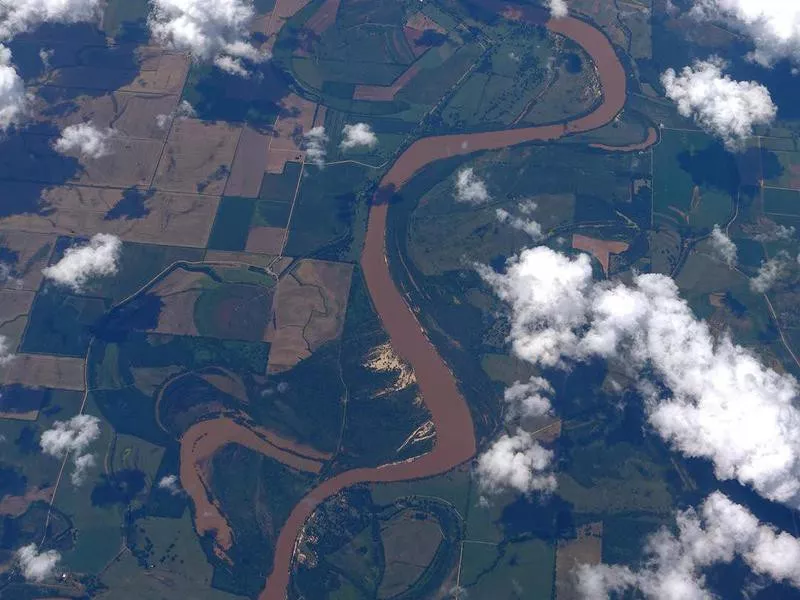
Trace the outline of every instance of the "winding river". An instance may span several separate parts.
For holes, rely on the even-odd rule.
[[[399,481],[428,477],[443,473],[472,458],[477,450],[474,429],[467,403],[458,388],[455,377],[426,335],[416,317],[391,278],[387,260],[385,244],[388,203],[376,201],[370,210],[366,239],[361,259],[361,264],[371,298],[397,353],[413,367],[419,388],[436,429],[436,444],[431,452],[412,460],[377,467],[350,470],[323,482],[298,503],[281,529],[275,549],[273,569],[259,600],[285,600],[289,583],[295,546],[307,520],[321,502],[345,488],[362,483]],[[545,141],[598,128],[612,121],[622,109],[626,99],[626,73],[608,39],[596,28],[576,18],[567,17],[547,22],[547,27],[553,32],[574,40],[592,57],[602,87],[602,102],[593,112],[561,124],[469,134],[430,137],[419,140],[402,153],[381,181],[379,194],[401,188],[413,175],[431,162],[450,157],[485,150],[499,149],[531,141]]]

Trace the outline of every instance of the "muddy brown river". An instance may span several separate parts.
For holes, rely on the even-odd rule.
[[[259,600],[285,600],[297,541],[307,520],[321,502],[345,488],[359,483],[400,481],[428,477],[443,473],[471,459],[476,451],[474,429],[467,403],[458,388],[455,377],[429,340],[413,312],[391,278],[385,248],[386,224],[389,205],[377,201],[370,209],[367,234],[361,260],[361,264],[370,295],[396,352],[413,367],[423,399],[436,429],[436,444],[430,453],[406,462],[348,471],[322,483],[308,494],[294,509],[280,531],[272,572]],[[470,134],[429,137],[415,142],[399,157],[381,182],[381,189],[399,189],[416,173],[431,162],[457,155],[463,155],[482,150],[499,149],[527,142],[553,140],[563,136],[596,129],[612,121],[622,109],[626,98],[626,73],[607,38],[596,28],[575,18],[568,17],[546,23],[550,30],[573,40],[585,49],[594,61],[602,88],[603,97],[600,105],[590,113],[563,124]]]

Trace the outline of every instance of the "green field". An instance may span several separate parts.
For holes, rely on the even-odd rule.
[[[708,230],[715,224],[723,224],[731,217],[741,181],[738,167],[732,154],[726,152],[720,143],[701,132],[662,130],[662,141],[654,150],[653,201],[653,210],[662,221],[678,228],[690,226],[693,230]]]

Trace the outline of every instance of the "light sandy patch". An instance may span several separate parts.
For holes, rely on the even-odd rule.
[[[619,241],[606,241],[577,234],[573,234],[572,247],[578,250],[582,250],[591,254],[596,258],[601,265],[605,274],[608,275],[609,261],[610,254],[618,254],[627,250],[629,246],[627,243]]]
[[[43,487],[41,488],[29,488],[24,495],[20,496],[7,495],[0,499],[0,516],[6,516],[15,518],[25,513],[29,506],[36,501],[49,502],[52,496],[54,489],[53,487]]]
[[[174,122],[155,176],[154,187],[162,191],[173,191],[214,195],[221,195],[226,184],[241,129],[224,123],[208,123],[195,119],[185,119]]]
[[[353,268],[352,264],[303,259],[279,280],[273,304],[273,314],[265,336],[271,343],[268,372],[273,373],[284,371],[306,358],[323,344],[338,338],[343,328]]]
[[[283,244],[286,232],[285,228],[267,227],[253,227],[249,232],[246,245],[246,251],[251,253],[273,255],[279,255],[283,248]]]
[[[376,397],[399,391],[408,387],[416,383],[416,377],[410,365],[401,359],[393,349],[390,342],[386,342],[372,350],[363,366],[375,372],[382,373],[396,373],[396,379],[391,385],[375,394]]]
[[[596,522],[579,527],[577,531],[577,538],[570,540],[560,540],[557,545],[556,556],[556,600],[581,600],[582,596],[576,588],[572,570],[579,564],[597,565],[601,561],[603,526],[602,522]]]
[[[242,131],[235,154],[231,171],[225,190],[225,195],[254,198],[258,197],[267,162],[267,151],[272,136],[259,132],[249,126],[245,126]]]
[[[215,543],[214,554],[227,561],[227,551],[233,546],[234,534],[217,501],[211,497],[211,460],[216,452],[228,444],[235,443],[272,458],[294,469],[307,472],[319,473],[323,463],[306,457],[320,454],[312,448],[308,448],[260,428],[242,425],[229,416],[199,422],[186,431],[180,441],[180,477],[182,486],[193,500],[195,507],[195,526],[199,536],[213,532]],[[297,453],[294,449],[303,450]]]
[[[0,230],[21,230],[70,236],[81,235],[88,237],[99,231],[115,235],[126,241],[195,247],[206,247],[219,201],[218,197],[204,195],[157,192],[143,201],[148,214],[139,218],[127,218],[107,219],[106,215],[123,197],[123,192],[117,189],[67,185],[50,188],[42,192],[41,199],[47,210],[40,214],[31,213],[14,215],[0,219]]]
[[[40,387],[81,391],[85,390],[84,377],[84,359],[82,358],[35,354],[19,354],[7,365],[0,368],[0,378],[4,385],[17,384],[32,387]]]

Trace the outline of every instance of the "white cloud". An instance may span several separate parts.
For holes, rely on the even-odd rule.
[[[324,126],[317,126],[308,131],[304,136],[304,141],[306,156],[312,163],[322,169],[325,165],[325,160],[327,152],[326,145],[329,140],[325,130]]]
[[[182,491],[180,486],[179,479],[175,474],[171,474],[163,477],[159,480],[158,485],[159,488],[169,491],[173,495],[180,495]]]
[[[71,476],[73,484],[80,485],[85,478],[86,471],[96,463],[93,456],[87,452],[89,447],[100,435],[100,420],[96,417],[90,415],[82,414],[76,416],[65,422],[61,421],[54,422],[53,427],[42,433],[40,440],[40,446],[45,453],[58,458],[73,456],[74,470]]]
[[[693,118],[698,125],[708,132],[721,138],[729,149],[739,148],[746,139],[751,136],[755,125],[768,124],[774,120],[777,110],[766,87],[756,82],[742,82],[733,80],[723,73],[725,62],[715,56],[705,61],[696,61],[691,67],[687,66],[678,74],[672,69],[668,69],[660,76],[667,96],[677,104],[678,111],[683,117]]]
[[[198,61],[209,61],[228,73],[245,77],[250,74],[245,62],[259,63],[269,59],[268,54],[256,48],[248,41],[250,23],[255,15],[252,0],[152,0],[152,8],[148,21],[151,32],[155,39],[168,47],[190,53]]]
[[[0,43],[0,131],[4,131],[19,121],[23,115],[27,102],[27,97],[24,84],[11,61],[12,53],[8,48]]]
[[[775,285],[780,279],[786,275],[790,265],[790,256],[786,253],[782,251],[761,264],[756,276],[750,280],[750,286],[752,290],[758,293],[765,293]]]
[[[63,257],[55,264],[45,268],[42,272],[46,278],[50,279],[61,285],[70,287],[76,291],[80,291],[90,278],[116,274],[118,268],[117,264],[121,253],[122,244],[119,238],[113,235],[100,233],[95,235],[84,245],[71,247],[66,250]]]
[[[562,18],[568,16],[568,6],[566,0],[547,0],[547,5],[550,11],[551,17],[555,19]]]
[[[110,142],[115,135],[115,131],[109,128],[104,130],[99,129],[90,123],[83,123],[66,126],[61,132],[59,139],[54,144],[54,149],[61,154],[69,154],[77,151],[82,157],[98,159],[111,153]]]
[[[456,201],[468,203],[477,205],[485,203],[491,199],[484,181],[475,174],[472,167],[460,169],[457,174],[455,183]]]
[[[746,508],[733,502],[720,492],[714,492],[704,502],[699,513],[690,508],[677,514],[677,535],[664,528],[648,539],[645,549],[646,559],[639,571],[620,565],[580,565],[576,571],[579,593],[587,600],[607,599],[610,593],[637,589],[647,598],[655,600],[708,600],[714,596],[707,588],[703,571],[715,565],[730,563],[739,556],[754,572],[778,582],[785,582],[800,588],[800,540],[759,522]]]
[[[765,220],[761,227],[761,231],[758,233],[752,236],[754,240],[761,242],[770,242],[790,240],[795,236],[796,232],[794,225],[788,227],[776,223],[770,220]]]
[[[522,359],[542,365],[567,367],[570,361],[599,357],[618,361],[642,381],[647,412],[652,427],[675,448],[689,456],[710,459],[719,479],[734,479],[751,486],[765,498],[800,507],[800,410],[795,405],[799,390],[797,381],[788,374],[780,374],[762,365],[754,354],[725,337],[716,340],[705,322],[697,319],[671,279],[659,274],[634,275],[631,286],[618,282],[594,282],[588,257],[582,254],[573,259],[543,246],[523,251],[508,263],[505,274],[481,266],[479,273],[511,307],[510,339],[514,353]],[[653,377],[660,386],[644,378]]]
[[[159,129],[166,129],[174,120],[183,120],[196,117],[196,112],[193,106],[186,100],[182,100],[172,112],[168,114],[160,114],[156,116],[156,123]]]
[[[524,493],[539,491],[549,492],[556,488],[556,480],[551,470],[553,452],[544,448],[526,431],[518,429],[514,435],[504,434],[479,456],[475,472],[483,489],[491,493],[495,493],[505,489],[511,489]]]
[[[508,406],[506,417],[507,422],[519,418],[543,416],[551,413],[551,404],[547,394],[553,394],[553,388],[546,379],[534,376],[526,382],[517,381],[505,390],[504,399]]]
[[[722,260],[730,267],[735,267],[737,260],[737,248],[726,232],[722,231],[718,225],[714,225],[710,237],[711,246],[717,256]]]
[[[85,480],[89,469],[93,468],[96,463],[94,455],[90,454],[83,454],[77,455],[73,458],[74,469],[71,475],[71,481],[73,485],[80,486]]]
[[[366,123],[361,122],[353,125],[349,124],[344,125],[342,132],[344,136],[340,144],[341,149],[350,149],[358,147],[363,147],[372,148],[377,145],[378,140],[370,125]]]
[[[504,209],[498,208],[496,211],[496,216],[500,222],[510,225],[512,228],[517,229],[526,233],[535,241],[541,240],[543,236],[541,225],[537,222],[533,220],[523,218],[513,215]]]
[[[0,366],[6,365],[13,361],[15,357],[11,348],[10,341],[8,337],[4,335],[0,335]]]
[[[754,40],[755,50],[749,57],[764,66],[769,66],[781,58],[787,58],[800,63],[800,4],[792,0],[695,0],[692,15],[702,19],[721,20],[747,34]]]
[[[36,544],[32,543],[18,549],[14,555],[25,579],[31,581],[40,582],[52,576],[61,557],[60,553],[55,550],[50,550],[43,552],[39,552]]]
[[[105,3],[101,0],[11,0],[0,3],[0,39],[9,39],[20,33],[29,31],[46,22],[71,24],[99,19],[101,6]]]

